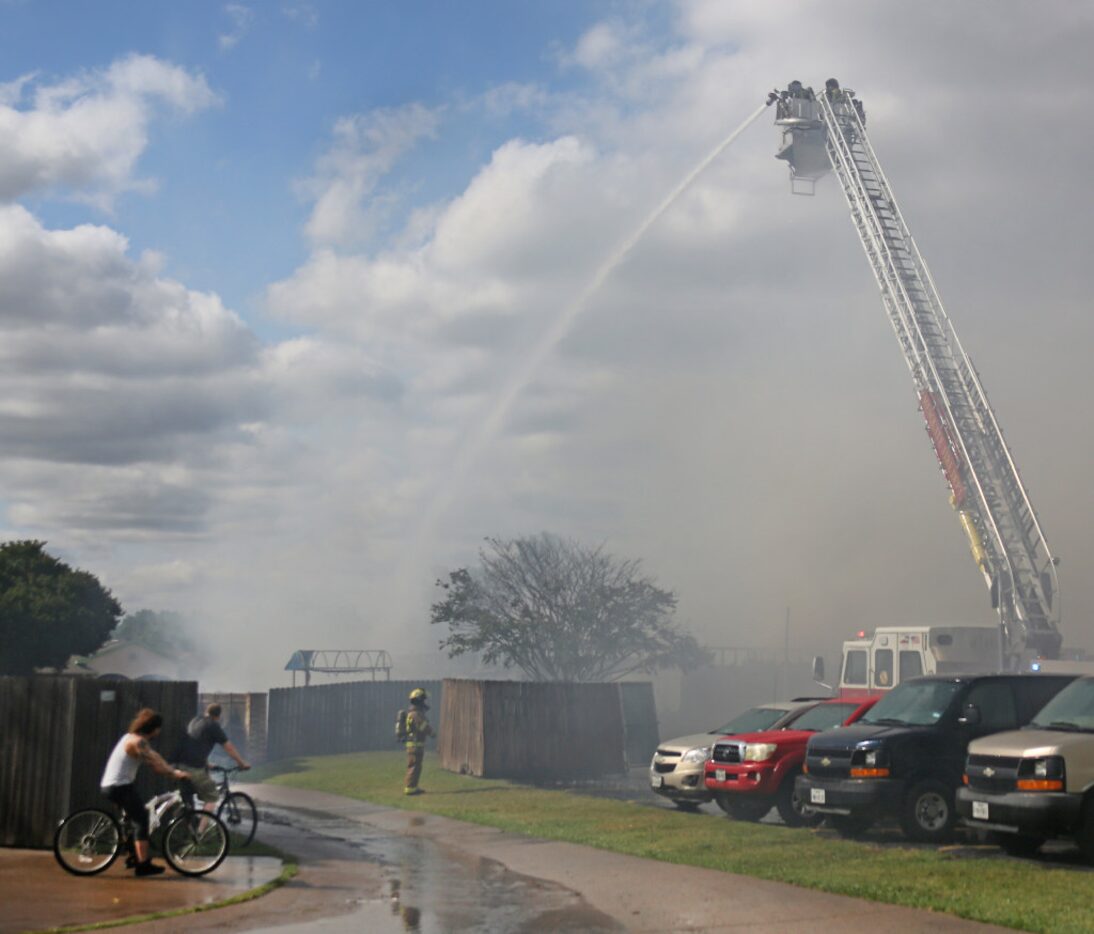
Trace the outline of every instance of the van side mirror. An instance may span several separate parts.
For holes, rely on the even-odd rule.
[[[824,682],[825,678],[825,671],[824,658],[821,656],[814,656],[812,662],[812,677],[815,682]]]
[[[974,704],[967,704],[964,708],[962,716],[958,718],[958,723],[967,726],[975,726],[981,723],[981,716],[980,709]]]

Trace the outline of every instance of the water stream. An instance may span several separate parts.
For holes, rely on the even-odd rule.
[[[562,309],[489,405],[433,486],[435,493],[420,517],[400,580],[407,582],[421,575],[422,559],[426,559],[439,522],[462,491],[468,474],[501,430],[515,402],[536,377],[543,364],[569,332],[592,298],[648,231],[715,159],[767,110],[765,104],[760,106],[686,174],[682,179],[600,265],[581,291]],[[402,588],[405,595],[413,591],[413,584]]]

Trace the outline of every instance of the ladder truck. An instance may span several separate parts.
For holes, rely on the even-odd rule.
[[[866,133],[864,107],[854,93],[831,78],[819,93],[795,81],[769,95],[768,105],[776,104],[776,125],[781,128],[781,144],[776,157],[788,162],[793,194],[812,194],[817,180],[831,171],[840,183],[854,225],[881,293],[883,305],[911,374],[926,430],[951,493],[950,500],[998,616],[998,656],[980,662],[1015,670],[1029,667],[1035,658],[1057,659],[1061,644],[1057,566],[978,373],[960,341]],[[928,669],[955,643],[953,631],[934,654],[931,627],[918,627],[919,639],[892,626],[892,648],[909,644],[908,638],[923,647]],[[887,686],[870,679],[869,687],[893,686],[900,673],[891,669]],[[952,659],[943,671],[970,659]],[[843,655],[846,670],[850,643]],[[869,640],[857,643],[869,651]]]

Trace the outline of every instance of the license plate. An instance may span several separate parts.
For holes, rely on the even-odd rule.
[[[659,788],[663,787],[664,781],[663,776],[659,775],[652,775],[651,778],[651,786],[654,788]]]
[[[819,788],[810,788],[810,804],[818,804],[822,805],[826,803],[826,793],[825,789]]]
[[[988,802],[978,801],[972,801],[972,816],[974,819],[989,820],[989,806]]]
[[[723,769],[715,769],[715,777],[716,781],[723,782],[726,780],[726,771]]]

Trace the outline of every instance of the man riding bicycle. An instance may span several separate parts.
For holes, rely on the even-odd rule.
[[[196,794],[203,801],[205,810],[211,811],[219,798],[219,790],[208,769],[208,759],[216,745],[220,745],[242,770],[247,770],[251,767],[243,758],[220,725],[222,710],[221,704],[213,703],[206,707],[205,715],[191,720],[173,759],[177,767],[185,772],[184,792],[190,795]]]
[[[163,873],[165,867],[151,863],[149,843],[149,814],[134,784],[141,764],[146,763],[159,773],[183,781],[187,776],[186,772],[171,767],[150,745],[150,740],[159,735],[163,721],[162,715],[148,707],[140,710],[130,725],[128,731],[116,744],[108,759],[100,782],[101,790],[113,802],[121,807],[125,814],[136,827],[134,838],[135,876],[148,876]]]

